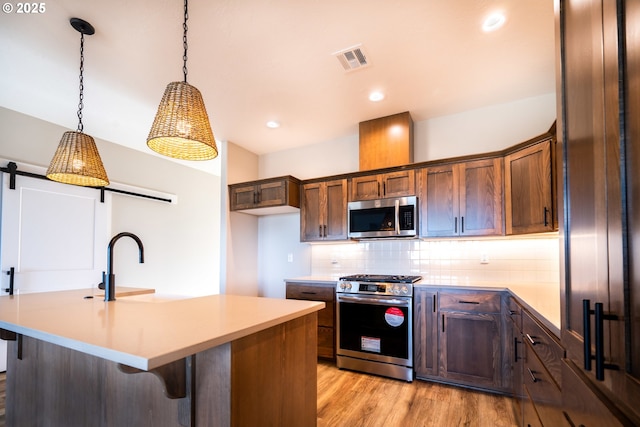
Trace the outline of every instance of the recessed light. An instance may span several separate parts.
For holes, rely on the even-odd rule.
[[[266,123],[266,126],[272,129],[278,128],[280,127],[280,123],[276,121],[271,120]]]
[[[487,17],[483,23],[482,27],[483,31],[488,32],[494,31],[503,26],[506,20],[505,16],[501,13],[494,13]]]
[[[376,92],[378,91],[370,93],[369,98],[370,101],[377,102],[383,100],[385,96],[382,92]]]

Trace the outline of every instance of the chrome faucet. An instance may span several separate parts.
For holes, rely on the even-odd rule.
[[[130,237],[137,242],[139,250],[139,263],[144,263],[144,248],[141,240],[135,234],[128,232],[121,232],[112,238],[108,245],[107,252],[107,271],[105,287],[105,296],[104,301],[115,301],[115,275],[113,271],[113,251],[116,241],[123,237]]]

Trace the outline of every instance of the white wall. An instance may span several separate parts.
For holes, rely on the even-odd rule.
[[[222,293],[254,296],[259,294],[258,261],[259,255],[258,244],[259,228],[258,217],[243,213],[229,211],[228,192],[228,184],[250,181],[258,179],[258,156],[230,142],[226,142],[223,165],[223,187],[225,191],[223,195],[223,213],[225,234],[222,240],[223,252],[222,250],[223,275],[221,282]]]
[[[556,118],[555,92],[541,97],[529,98],[512,103],[496,105],[452,115],[414,122],[414,162],[420,162],[501,150],[525,141],[548,131]],[[265,178],[284,175],[292,175],[300,179],[309,179],[359,171],[359,151],[358,134],[341,139],[279,152],[262,155],[259,160],[259,178]]]
[[[138,264],[136,244],[122,240],[117,243],[114,253],[114,267],[119,284],[154,288],[162,294],[195,295],[215,294],[219,292],[220,248],[220,177],[178,164],[164,158],[134,150],[102,140],[95,139],[110,181],[178,195],[178,204],[170,204],[114,194],[111,227],[113,234],[123,231],[133,232],[141,238],[145,247],[145,264]],[[0,158],[5,158],[47,168],[62,134],[68,129],[0,107]]]

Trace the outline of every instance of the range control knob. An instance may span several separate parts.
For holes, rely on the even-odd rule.
[[[408,286],[404,285],[401,288],[401,292],[406,295],[407,294],[409,293],[409,289]]]
[[[351,282],[347,282],[345,286],[347,290],[351,290],[352,286]]]

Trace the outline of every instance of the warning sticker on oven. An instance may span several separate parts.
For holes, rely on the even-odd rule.
[[[388,324],[393,327],[397,327],[403,324],[405,319],[404,313],[400,309],[396,307],[391,307],[386,310],[385,315],[385,319]]]
[[[381,340],[378,338],[369,337],[361,336],[361,350],[363,351],[367,351],[371,352],[380,353],[381,350],[380,345]]]

